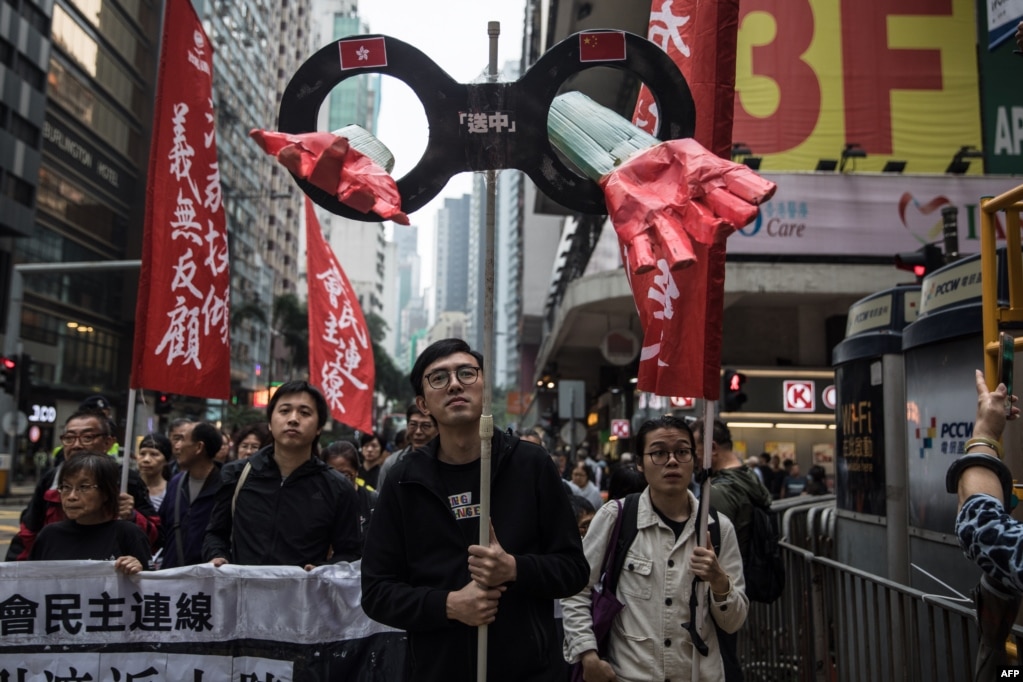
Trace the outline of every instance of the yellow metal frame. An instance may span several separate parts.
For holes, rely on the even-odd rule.
[[[993,390],[997,385],[997,360],[999,352],[999,333],[1003,324],[1023,322],[1023,257],[1021,253],[1020,212],[1023,208],[1023,184],[996,197],[985,197],[981,199],[981,250],[982,310],[985,374],[989,389]],[[1007,308],[998,306],[996,223],[994,218],[1000,211],[1005,213],[1008,278],[1009,304]],[[1023,348],[1023,337],[1016,337],[1015,342],[1016,350]]]

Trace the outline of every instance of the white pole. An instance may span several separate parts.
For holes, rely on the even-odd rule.
[[[122,454],[122,465],[120,491],[123,493],[127,491],[127,487],[129,472],[130,458],[132,453],[134,433],[134,427],[135,409],[137,394],[137,389],[131,388],[129,391],[127,413],[126,435],[125,436],[124,451]]]
[[[491,448],[494,429],[492,410],[492,383],[496,376],[492,369],[494,365],[494,319],[495,241],[496,171],[489,170],[485,172],[486,190],[485,269],[484,273],[485,295],[484,301],[483,352],[486,364],[482,412],[479,430],[481,441],[479,545],[489,547],[490,532],[490,485],[492,452]],[[500,34],[500,23],[492,20],[488,23],[489,55],[487,78],[488,82],[497,82],[498,38]],[[478,643],[477,682],[487,682],[488,628],[486,624],[478,627]]]
[[[702,529],[701,536],[697,540],[700,546],[704,546],[708,529],[711,484],[709,475],[711,467],[715,410],[715,401],[704,399],[703,429],[703,458],[702,465],[707,474],[701,486],[701,502],[699,509],[698,528]],[[701,630],[706,612],[697,603],[696,612],[690,615],[698,632]],[[692,679],[699,680],[700,655],[694,647],[693,654]]]

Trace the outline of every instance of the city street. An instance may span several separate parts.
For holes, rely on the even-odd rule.
[[[0,548],[5,553],[12,537],[17,533],[19,526],[19,517],[23,508],[22,504],[11,505],[6,499],[0,502]]]

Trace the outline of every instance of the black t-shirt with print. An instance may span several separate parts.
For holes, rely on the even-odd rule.
[[[466,546],[479,542],[480,486],[480,459],[473,462],[459,465],[437,462],[448,498],[448,502],[466,541]]]

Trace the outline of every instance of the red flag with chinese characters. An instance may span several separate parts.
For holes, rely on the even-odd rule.
[[[620,61],[626,58],[625,34],[620,31],[587,31],[579,34],[579,58],[581,62],[610,61]]]
[[[637,388],[663,395],[690,395],[717,400],[720,390],[721,346],[726,252],[724,235],[707,244],[694,244],[695,263],[688,268],[630,276],[644,331],[644,343]],[[696,112],[695,139],[722,159],[731,157],[739,0],[653,0],[647,37],[666,51],[684,75],[694,98]],[[652,134],[658,127],[656,106],[649,89],[642,87],[632,122]],[[673,303],[672,315],[666,315],[660,300],[665,297]]]
[[[230,397],[229,287],[228,249],[218,165],[212,99],[212,47],[189,0],[167,0],[150,155],[139,290],[137,302],[131,387],[193,396],[225,399]]]
[[[375,365],[368,329],[355,293],[323,234],[311,201],[306,197],[307,268],[310,360],[310,382],[323,392],[334,419],[362,432],[372,432],[372,412],[375,381]]]
[[[385,39],[381,37],[362,37],[351,39],[339,40],[340,64],[342,70],[347,70],[359,68],[367,68],[384,67],[388,65]]]

